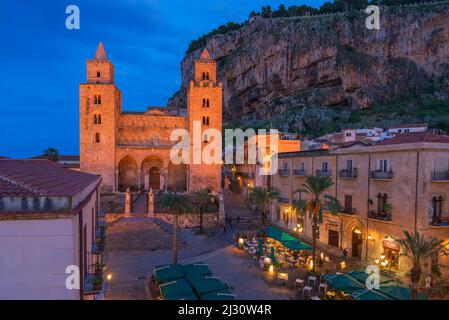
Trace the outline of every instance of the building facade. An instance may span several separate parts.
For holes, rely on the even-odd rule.
[[[294,192],[302,187],[308,175],[330,176],[334,184],[326,193],[339,199],[342,209],[337,216],[325,210],[323,222],[319,227],[318,240],[323,247],[338,250],[348,249],[349,256],[373,263],[385,263],[384,267],[390,271],[402,273],[408,271],[409,266],[407,260],[399,256],[400,248],[396,240],[404,238],[404,231],[418,231],[422,234],[449,242],[449,137],[428,132],[411,134],[403,134],[371,146],[361,143],[357,143],[345,148],[279,154],[279,168],[283,168],[273,178],[273,186],[280,189],[281,195],[271,206],[271,218],[274,223],[285,228],[299,230],[304,237],[310,238],[313,232],[309,216],[297,217],[292,206],[294,201],[300,199],[307,200],[308,194]],[[449,266],[449,259],[442,257],[440,262]]]
[[[93,279],[94,267],[102,263],[102,254],[98,246],[100,225],[98,216],[99,200],[98,190],[102,177],[64,168],[60,165],[47,160],[0,160],[0,299],[67,299],[71,300],[92,299],[101,291],[101,287],[95,292],[87,279]],[[78,284],[78,287],[66,286],[69,276],[79,274],[78,283],[75,278],[68,281],[70,285]],[[103,276],[98,273],[100,284]],[[75,273],[74,266],[78,269],[79,273]]]
[[[206,188],[215,193],[219,191],[221,184],[221,164],[196,164],[192,162],[176,164],[171,161],[170,153],[173,146],[179,141],[172,141],[171,136],[174,130],[181,129],[190,136],[189,142],[191,151],[193,147],[193,134],[195,124],[201,126],[198,132],[200,141],[199,153],[210,143],[206,130],[213,128],[222,131],[222,84],[216,79],[216,63],[205,48],[195,65],[195,71],[187,91],[187,106],[183,109],[175,109],[168,107],[150,107],[144,112],[127,112],[122,110],[122,94],[114,83],[114,66],[107,57],[103,46],[100,42],[93,60],[87,60],[87,82],[80,84],[79,92],[80,128],[80,170],[103,176],[102,190],[115,192],[123,191],[127,188],[178,191],[189,191],[199,188]]]

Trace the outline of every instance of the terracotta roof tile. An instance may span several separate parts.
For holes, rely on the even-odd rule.
[[[30,160],[16,160],[2,159],[0,162],[0,196],[34,196],[38,195],[57,196],[71,196],[76,194],[100,178],[100,176],[79,172],[64,168],[62,165],[46,160],[28,159]]]
[[[449,135],[437,134],[430,132],[418,132],[420,133],[415,133],[399,134],[392,138],[381,141],[376,145],[392,145],[396,144],[417,143],[421,143],[425,142],[430,143],[449,143]]]

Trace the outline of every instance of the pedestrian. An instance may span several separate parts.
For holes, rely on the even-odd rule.
[[[343,260],[346,262],[347,261],[348,249],[349,248],[345,248],[343,251]]]

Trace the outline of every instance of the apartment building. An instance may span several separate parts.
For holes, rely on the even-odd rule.
[[[273,176],[273,186],[280,189],[281,195],[271,206],[271,220],[281,227],[300,230],[302,237],[310,238],[312,234],[310,217],[297,218],[292,207],[293,202],[298,199],[307,199],[308,195],[294,192],[303,185],[308,175],[330,176],[334,184],[326,193],[337,198],[343,209],[336,216],[325,210],[323,222],[320,226],[318,238],[322,246],[339,250],[348,249],[350,256],[371,262],[384,263],[384,267],[392,271],[401,273],[409,270],[407,261],[400,254],[400,247],[396,240],[402,238],[405,230],[412,232],[416,230],[426,235],[449,241],[449,136],[436,134],[429,132],[419,132],[399,135],[373,145],[369,145],[359,142],[332,150],[316,150],[279,154],[279,169],[277,174]],[[442,257],[440,262],[449,266],[449,259]]]

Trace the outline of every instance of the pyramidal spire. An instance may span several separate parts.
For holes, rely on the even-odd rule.
[[[200,58],[202,60],[212,60],[212,59],[209,52],[206,47],[205,47],[202,52]]]
[[[102,42],[100,41],[97,48],[94,58],[94,60],[103,61],[108,61],[107,56]]]

